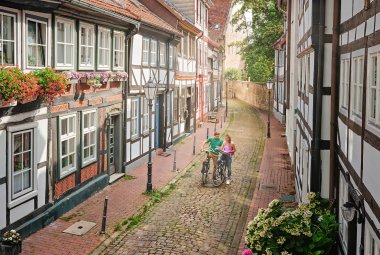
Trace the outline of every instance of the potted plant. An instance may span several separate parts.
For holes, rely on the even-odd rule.
[[[39,88],[37,83],[37,79],[28,74],[23,73],[21,69],[17,67],[0,66],[0,81],[2,81],[0,88],[0,107],[6,107],[13,106],[17,105],[17,101],[22,103],[26,103],[37,99]]]
[[[114,81],[124,81],[128,79],[128,74],[125,72],[117,71],[119,72],[114,73],[113,78]]]
[[[7,255],[15,255],[21,253],[22,249],[22,240],[20,234],[18,233],[14,230],[9,230],[11,231],[7,231],[4,233],[1,241],[0,254]]]
[[[103,84],[107,82],[111,79],[112,75],[112,72],[108,71],[106,72],[102,72],[99,74],[100,82],[100,83],[104,83]]]
[[[65,93],[67,85],[67,81],[65,77],[63,75],[56,72],[52,69],[52,68],[48,67],[43,69],[33,71],[31,74],[32,76],[37,78],[38,83],[39,87],[39,95],[38,93],[39,98],[46,102],[52,102],[55,96],[61,95]]]
[[[100,75],[97,73],[89,72],[91,73],[84,73],[86,74],[82,75],[81,82],[86,84],[96,89],[96,88],[100,88],[102,85]]]
[[[67,84],[75,84],[79,82],[79,80],[81,77],[80,73],[72,71],[64,71],[63,73],[62,71],[62,75],[67,79]]]
[[[314,193],[308,193],[309,203],[300,203],[297,208],[287,209],[282,209],[282,203],[277,200],[273,200],[266,209],[260,209],[256,217],[249,224],[246,239],[246,246],[250,249],[255,251],[255,254],[291,254],[295,255],[314,254],[328,254],[329,249],[334,243],[337,232],[337,223],[335,217],[328,208],[328,201],[321,199]]]

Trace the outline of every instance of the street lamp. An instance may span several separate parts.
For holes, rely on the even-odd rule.
[[[267,130],[267,137],[270,138],[270,103],[271,99],[270,95],[273,84],[272,80],[268,80],[266,84],[268,91],[268,113]]]
[[[151,192],[152,190],[152,162],[151,151],[152,147],[151,142],[152,144],[151,137],[151,128],[152,122],[151,124],[152,118],[151,116],[152,112],[152,100],[155,98],[157,89],[157,84],[153,83],[152,79],[150,77],[148,81],[143,87],[146,99],[148,100],[149,110],[149,149],[148,153],[149,155],[148,162],[147,167],[148,165],[148,173],[147,188],[147,192]]]

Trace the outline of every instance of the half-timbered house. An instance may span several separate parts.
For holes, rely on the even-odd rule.
[[[79,1],[16,1],[9,0],[0,2],[0,48],[1,64],[18,65],[26,72],[51,66],[60,72],[68,72],[72,75],[66,93],[47,105],[38,101],[0,109],[0,191],[0,231],[10,228],[17,228],[25,236],[44,226],[108,184],[110,174],[123,172],[123,156],[126,151],[124,140],[125,129],[123,96],[126,92],[124,84],[127,77],[129,48],[125,42],[139,26],[138,18],[118,2],[93,0]]]
[[[285,79],[286,70],[285,66],[286,60],[286,53],[285,49],[286,45],[286,33],[274,44],[275,54],[275,63],[274,74],[273,85],[274,83],[273,90],[273,100],[274,98],[273,107],[273,114],[281,123],[285,123],[286,112],[285,101],[286,90]]]

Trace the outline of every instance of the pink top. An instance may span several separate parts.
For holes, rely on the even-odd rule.
[[[233,149],[233,146],[232,145],[228,146],[230,145],[224,145],[224,152],[228,153],[231,157],[233,155],[233,151],[232,153]]]

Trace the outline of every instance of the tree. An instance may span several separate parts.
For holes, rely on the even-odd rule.
[[[252,80],[258,82],[264,82],[273,76],[275,55],[273,46],[274,42],[280,38],[283,32],[283,22],[284,18],[282,13],[277,8],[277,0],[235,0],[234,4],[238,4],[242,7],[234,14],[232,22],[238,25],[238,29],[243,30],[252,31],[248,37],[244,41],[240,42],[240,52],[247,65],[247,71]],[[248,12],[252,17],[251,21],[247,20],[247,16]]]
[[[236,68],[230,67],[232,68],[227,68],[225,72],[225,75],[224,76],[226,80],[241,80],[242,76],[242,74],[240,70]]]

